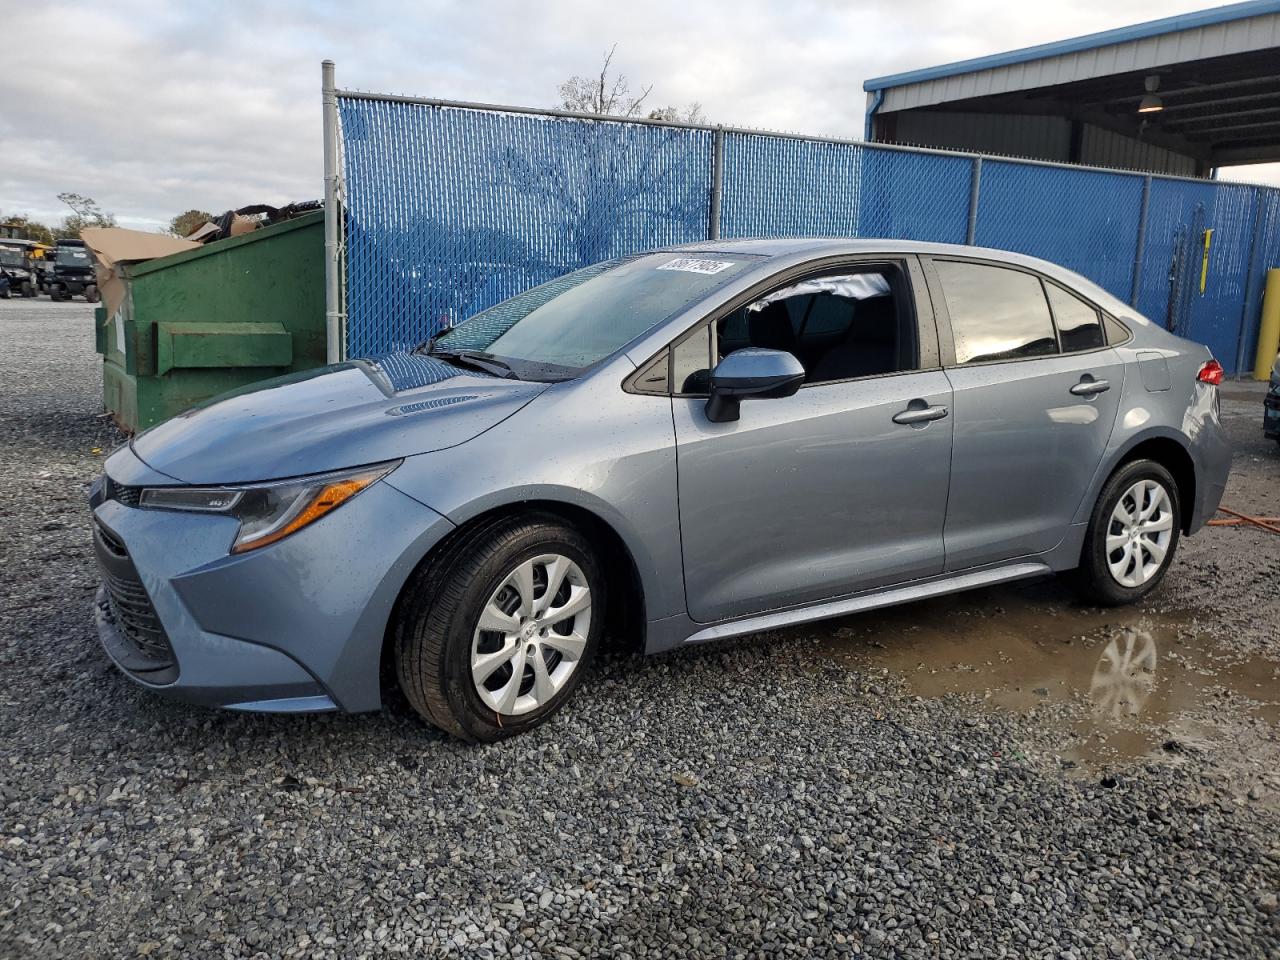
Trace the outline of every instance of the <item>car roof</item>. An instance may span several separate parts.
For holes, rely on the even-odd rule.
[[[1130,306],[1084,276],[1053,262],[1007,250],[965,245],[895,239],[794,237],[790,238],[759,238],[700,241],[663,249],[712,254],[744,254],[791,261],[831,256],[869,254],[911,254],[935,256],[965,256],[1025,267],[1047,275],[1078,291],[1116,315],[1134,319],[1141,323],[1149,323]]]

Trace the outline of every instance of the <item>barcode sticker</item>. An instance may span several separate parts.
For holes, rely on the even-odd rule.
[[[716,274],[733,266],[733,262],[687,258],[676,258],[657,267],[658,270],[671,270],[711,275]]]

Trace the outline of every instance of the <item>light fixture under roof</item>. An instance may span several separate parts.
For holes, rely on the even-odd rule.
[[[1164,107],[1162,100],[1156,93],[1159,88],[1160,79],[1159,75],[1153,74],[1146,77],[1144,83],[1146,93],[1141,99],[1137,109],[1137,113],[1152,113],[1161,111]]]

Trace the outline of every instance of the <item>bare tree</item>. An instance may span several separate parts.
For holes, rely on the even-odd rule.
[[[580,113],[696,123],[706,122],[699,102],[692,103],[684,112],[673,106],[653,108],[645,112],[643,106],[653,89],[653,84],[644,87],[637,97],[632,95],[628,78],[620,73],[609,76],[617,46],[616,42],[604,56],[598,75],[591,77],[574,75],[558,86],[562,109]]]
[[[83,228],[92,226],[111,227],[117,225],[114,216],[108,212],[104,212],[92,198],[69,192],[64,192],[57,195],[58,199],[69,207],[72,211],[55,230],[55,236],[59,238],[78,238]]]
[[[564,109],[577,112],[628,117],[640,117],[642,105],[652,89],[652,85],[648,86],[637,96],[632,96],[627,76],[619,73],[610,78],[609,73],[617,46],[616,42],[605,55],[598,76],[594,77],[573,76],[559,86],[558,91]]]

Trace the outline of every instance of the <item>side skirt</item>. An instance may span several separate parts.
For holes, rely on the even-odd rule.
[[[700,629],[684,638],[683,644],[699,643],[739,636],[901,604],[936,596],[1053,573],[1049,564],[1039,561],[1025,561],[1013,564],[950,575],[809,606],[773,611]],[[692,621],[686,621],[689,626],[698,626]]]

